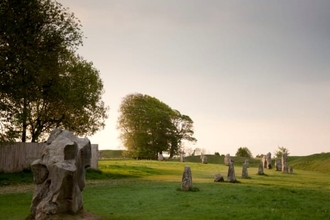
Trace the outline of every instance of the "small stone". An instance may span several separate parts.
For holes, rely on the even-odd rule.
[[[285,151],[282,155],[282,173],[286,173],[287,175],[288,171],[288,167],[287,156],[288,156],[286,152]]]
[[[221,174],[217,173],[216,175],[215,173],[214,182],[223,182],[224,180],[224,178]]]
[[[207,156],[203,155],[201,155],[201,160],[203,164],[207,164]]]
[[[231,162],[230,154],[227,154],[224,158],[224,164],[227,166],[229,166],[230,160]]]
[[[163,161],[164,159],[163,154],[162,153],[158,153],[158,161]]]
[[[267,168],[267,162],[266,155],[263,155],[262,158],[263,168]]]
[[[228,169],[227,180],[229,182],[237,182],[235,174],[234,166],[234,162],[232,161],[230,161]]]
[[[256,174],[260,175],[264,175],[264,165],[263,161],[260,161],[258,169],[258,173]]]
[[[248,172],[248,168],[247,170],[249,164],[245,162],[243,165],[242,170],[242,178],[249,178]]]
[[[266,156],[266,168],[268,169],[272,169],[272,164],[271,153],[269,152]]]
[[[276,171],[281,171],[282,169],[282,159],[281,158],[277,158],[275,161],[275,167]]]
[[[289,171],[288,169],[289,174],[293,174],[293,167],[291,166],[289,166]]]
[[[183,154],[180,155],[180,160],[181,162],[185,162],[185,158]]]

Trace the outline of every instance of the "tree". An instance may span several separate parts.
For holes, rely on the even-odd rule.
[[[283,153],[287,153],[288,156],[289,154],[289,150],[287,148],[278,146],[278,149],[274,151],[276,152],[274,153],[277,158],[281,158],[283,154]]]
[[[243,157],[252,158],[252,154],[250,150],[246,147],[242,147],[238,148],[238,149],[236,153],[236,156],[241,157]]]
[[[164,103],[153,97],[139,93],[135,94],[130,94],[125,97],[124,98],[120,106],[120,115],[118,118],[118,128],[121,132],[120,137],[130,156],[137,158],[152,159],[156,159],[158,153],[162,153],[163,151],[170,152],[171,156],[180,154],[182,150],[181,147],[182,140],[187,140],[191,129],[192,129],[192,121],[188,121],[187,117],[174,110]],[[186,126],[191,127],[189,130]],[[192,136],[189,140],[193,140]]]
[[[48,95],[44,94],[43,98],[30,103],[28,107],[30,113],[28,119],[29,129],[31,136],[31,141],[33,142],[43,138],[40,134],[50,132],[49,128],[56,127],[65,128],[71,131],[78,135],[91,135],[104,126],[104,120],[107,116],[106,113],[107,109],[101,99],[103,92],[103,85],[98,72],[92,65],[92,63],[84,60],[78,56],[72,56],[69,60],[68,68],[58,81],[59,82],[55,87],[53,84],[53,91]],[[55,93],[57,97],[53,97]]]
[[[93,134],[99,129],[103,127],[107,109],[101,99],[103,89],[103,85],[98,72],[91,64],[74,53],[81,44],[83,35],[80,29],[81,25],[74,15],[56,1],[46,0],[3,0],[0,4],[0,103],[0,118],[8,120],[7,128],[2,130],[1,135],[7,139],[19,138],[24,142],[28,140],[35,141],[41,140],[45,133],[56,127],[66,128],[79,135]]]
[[[171,158],[175,155],[179,155],[179,154],[183,153],[183,148],[182,143],[184,140],[192,142],[196,142],[198,140],[197,139],[193,137],[194,132],[193,127],[193,121],[190,117],[186,115],[182,115],[178,110],[173,110],[173,114],[172,114],[171,118],[172,123],[174,126],[172,137],[171,145],[169,150],[169,154],[170,154],[169,158]]]

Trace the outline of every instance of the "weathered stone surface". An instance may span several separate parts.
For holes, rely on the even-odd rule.
[[[282,172],[284,173],[288,173],[288,166],[287,157],[287,153],[283,153],[282,156]]]
[[[245,159],[245,160],[244,164],[245,163],[248,169],[249,166],[249,159]]]
[[[271,153],[269,152],[266,156],[266,168],[268,169],[272,169],[272,164]]]
[[[180,160],[181,162],[185,162],[185,157],[182,153],[180,156]]]
[[[163,154],[162,153],[158,153],[158,159],[159,161],[163,161],[164,159]]]
[[[264,164],[262,160],[261,160],[259,164],[258,171],[257,175],[258,174],[259,175],[263,175],[264,173]]]
[[[98,144],[91,144],[91,164],[90,168],[94,169],[98,169],[98,161],[100,157],[100,152],[98,148]]]
[[[282,159],[281,158],[277,158],[275,161],[275,165],[276,171],[282,171]]]
[[[192,189],[193,188],[192,175],[190,166],[185,166],[182,178],[181,189],[181,190],[186,191],[188,191]]]
[[[79,138],[75,136],[70,132],[66,130],[55,129],[51,133],[41,159],[35,160],[31,165],[31,169],[33,173],[34,181],[36,185],[31,204],[30,210],[32,219],[46,219],[53,215],[67,213],[76,213],[82,210],[83,206],[83,202],[81,193],[85,185],[85,169],[91,165],[91,146],[90,141],[86,138]]]
[[[227,181],[230,182],[237,182],[235,174],[234,166],[234,162],[232,161],[230,161],[228,168]]]
[[[231,161],[230,154],[227,154],[224,158],[224,163],[226,166],[230,166],[229,165]]]
[[[262,159],[263,168],[267,168],[267,164],[266,155],[264,155],[263,154]]]
[[[247,169],[249,165],[249,161],[247,159],[243,165],[242,170],[242,178],[249,178],[248,171],[248,169]]]
[[[216,175],[215,173],[214,182],[223,182],[224,180],[224,178],[221,174],[217,173]]]
[[[291,166],[289,166],[288,172],[289,174],[293,174],[293,167]]]
[[[206,156],[202,154],[200,158],[201,158],[201,162],[204,164],[207,164],[207,160],[208,162],[207,157],[208,156]]]

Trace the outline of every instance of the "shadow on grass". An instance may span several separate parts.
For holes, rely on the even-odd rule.
[[[33,178],[31,170],[27,169],[21,172],[15,173],[8,173],[0,172],[0,186],[16,185],[25,184],[30,184],[33,182]]]

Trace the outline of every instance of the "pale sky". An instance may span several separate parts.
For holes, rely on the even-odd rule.
[[[105,128],[89,138],[93,144],[98,144],[100,150],[122,148],[117,129],[118,110],[123,97],[131,93],[148,94],[191,117],[194,122],[195,136],[199,141],[195,144],[188,144],[187,147],[205,149],[207,153],[235,154],[239,147],[248,147],[254,155],[272,153],[280,146],[287,147],[292,155],[307,155],[330,151],[330,4],[330,0],[278,0],[274,1],[262,0],[237,1],[231,0],[68,0],[59,0],[63,5],[70,8],[81,21],[85,38],[83,47],[77,52],[87,60],[91,61],[100,72],[105,88],[103,99],[110,108],[109,115]]]

